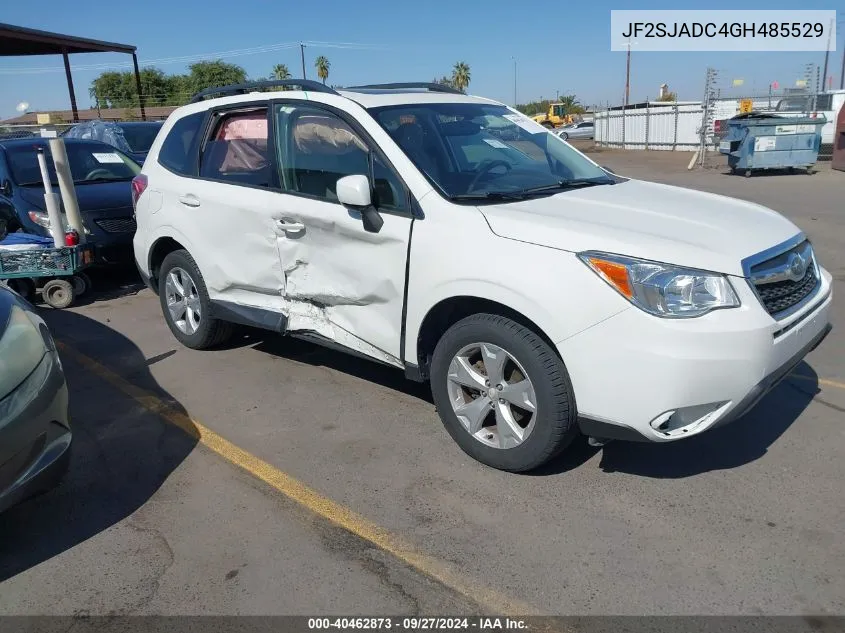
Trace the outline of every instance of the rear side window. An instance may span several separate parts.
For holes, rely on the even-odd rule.
[[[159,152],[158,162],[172,171],[184,175],[193,175],[190,173],[192,162],[191,150],[195,145],[196,139],[201,130],[205,117],[205,112],[199,112],[181,118],[173,126],[165,139]]]
[[[267,188],[271,186],[270,178],[271,174],[268,152],[268,131],[267,108],[219,116],[210,136],[204,146],[200,160],[200,177],[237,184]]]

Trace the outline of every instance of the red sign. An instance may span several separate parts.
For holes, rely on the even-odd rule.
[[[773,90],[777,90],[779,88],[779,84],[778,81],[774,81],[771,86]]]

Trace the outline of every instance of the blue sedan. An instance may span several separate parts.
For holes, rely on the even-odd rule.
[[[135,223],[131,192],[131,179],[141,171],[138,163],[112,146],[96,141],[67,139],[65,144],[76,193],[87,234],[86,239],[95,246],[95,257],[99,263],[132,262],[132,241],[135,230]],[[0,229],[4,224],[9,232],[19,230],[49,237],[49,219],[45,208],[43,183],[37,160],[37,148],[43,147],[47,156],[53,191],[59,192],[47,138],[0,140]]]

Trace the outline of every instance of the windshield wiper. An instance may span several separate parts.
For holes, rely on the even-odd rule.
[[[512,193],[527,195],[538,193],[544,193],[571,188],[604,185],[611,185],[616,184],[615,180],[605,177],[598,177],[596,178],[585,178],[562,180],[552,184],[524,189]]]
[[[604,177],[588,178],[561,180],[551,184],[511,191],[497,191],[461,194],[451,195],[449,200],[524,200],[537,195],[549,194],[571,188],[616,184],[615,180]]]
[[[23,187],[28,187],[39,186],[43,187],[43,181],[30,181],[32,182],[28,182],[18,183],[18,186]],[[57,187],[57,182],[53,181],[55,182],[50,183]]]
[[[449,200],[523,200],[528,198],[528,195],[524,195],[523,191],[506,192],[496,191],[491,192],[480,192],[476,194],[466,193],[468,194],[457,194],[449,196]]]

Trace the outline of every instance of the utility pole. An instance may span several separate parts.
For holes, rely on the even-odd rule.
[[[628,40],[627,51],[626,76],[624,106],[627,106],[629,103],[630,87],[630,77],[631,55],[631,41],[630,36]]]
[[[845,89],[845,39],[843,39],[843,52],[841,69],[840,80],[840,84],[839,89]],[[845,21],[842,21],[837,24],[841,24],[845,25]]]
[[[839,89],[845,89],[845,42],[843,45],[843,54],[841,68],[840,80],[840,84]]]
[[[302,78],[306,80],[306,73],[304,55],[304,51],[305,45],[302,43],[300,43],[301,54],[302,72]]]
[[[513,88],[514,92],[514,109],[517,105],[517,62],[515,57],[513,57],[514,71],[514,84]]]
[[[831,36],[834,26],[834,21],[835,20],[831,19],[828,33],[827,46],[826,48],[822,78],[822,91],[826,90],[827,81],[828,63],[829,56],[830,52]]]

